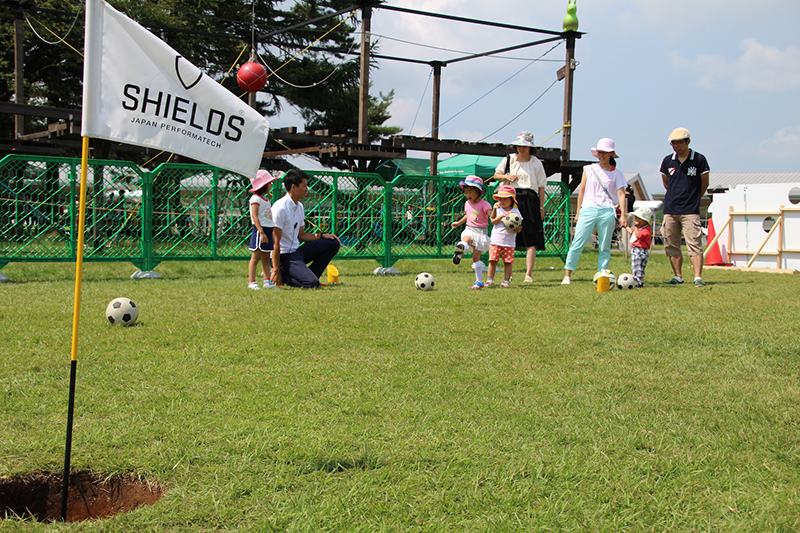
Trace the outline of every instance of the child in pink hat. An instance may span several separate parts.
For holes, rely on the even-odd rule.
[[[491,236],[491,242],[489,252],[489,266],[486,287],[494,285],[494,276],[499,259],[502,257],[504,264],[504,279],[500,286],[504,288],[509,288],[513,269],[514,255],[516,244],[516,234],[522,230],[522,225],[510,231],[506,227],[503,221],[509,214],[514,213],[522,217],[516,203],[516,190],[511,185],[501,185],[492,197],[497,201],[494,205],[489,218],[494,225]]]
[[[273,224],[269,195],[271,188],[271,183],[277,179],[265,170],[259,169],[255,178],[251,178],[251,189],[252,195],[249,201],[250,215],[253,225],[250,236],[249,249],[252,252],[248,267],[249,281],[248,289],[259,290],[259,285],[256,280],[256,269],[259,261],[261,261],[263,280],[263,288],[268,289],[278,289],[270,279],[269,259],[274,245]]]
[[[483,274],[485,267],[480,258],[483,253],[489,250],[490,244],[488,233],[489,215],[493,207],[483,198],[483,179],[477,176],[469,175],[460,184],[466,198],[465,205],[465,215],[451,224],[451,228],[455,228],[466,222],[466,228],[462,233],[459,241],[456,245],[453,257],[453,264],[459,264],[465,252],[472,249],[472,267],[475,272],[476,281],[471,289],[483,289]]]

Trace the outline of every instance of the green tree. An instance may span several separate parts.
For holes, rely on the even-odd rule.
[[[302,108],[301,113],[309,129],[318,129],[325,128],[329,124],[336,125],[332,128],[328,128],[331,134],[346,134],[355,132],[358,126],[359,86],[346,88],[342,93],[326,95],[325,102],[316,108],[309,106]],[[395,91],[391,90],[388,94],[379,93],[378,97],[370,95],[368,138],[370,142],[401,132],[402,128],[382,125],[392,116],[388,113],[388,107],[392,104]]]
[[[323,17],[342,8],[340,0],[297,0],[287,8],[283,0],[254,0],[247,2],[218,0],[108,0],[113,6],[147,28],[197,66],[239,96],[242,92],[235,80],[236,69],[254,53],[276,74],[271,76],[256,102],[257,109],[267,117],[280,113],[284,101],[300,110],[308,129],[327,129],[341,134],[357,130],[359,63],[346,53],[358,46],[353,36],[359,14]],[[21,4],[28,18],[25,27],[25,103],[55,107],[80,108],[82,92],[84,4],[65,0],[37,0]],[[0,22],[0,38],[5,45],[0,52],[0,100],[12,102],[14,97],[13,20],[20,3],[6,0],[7,14]],[[390,117],[387,110],[393,93],[372,98],[370,136],[374,138],[399,131],[383,125]],[[6,115],[0,119],[0,138],[13,138],[13,117]],[[28,132],[43,129],[43,120],[30,120],[26,128]],[[277,33],[281,29],[295,25],[299,27]]]

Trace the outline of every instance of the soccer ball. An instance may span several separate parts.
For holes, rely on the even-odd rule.
[[[415,285],[418,290],[429,291],[433,289],[435,281],[433,276],[430,273],[424,272],[417,275],[415,279]]]
[[[507,216],[503,218],[503,223],[509,231],[513,231],[522,224],[522,218],[516,213],[511,212]]]
[[[123,297],[112,300],[108,305],[106,309],[106,316],[111,324],[125,326],[131,326],[136,322],[139,312],[135,303],[129,299]]]
[[[617,279],[617,287],[620,289],[635,289],[635,280],[632,274],[625,273],[621,275]]]
[[[609,286],[612,290],[616,285],[616,279],[615,275],[611,271],[607,269],[603,269],[595,274],[593,278],[593,282],[596,288],[598,277],[605,276],[609,278]]]

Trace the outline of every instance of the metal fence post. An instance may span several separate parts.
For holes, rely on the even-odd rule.
[[[444,205],[442,200],[443,196],[442,186],[443,188],[442,180],[435,180],[436,196],[437,243],[437,254],[441,256],[443,245],[443,209]]]
[[[142,226],[142,266],[142,270],[148,271],[154,268],[153,253],[153,238],[152,229],[153,203],[153,183],[152,172],[148,172],[143,176],[142,183],[142,201],[140,209],[140,214]]]
[[[383,233],[384,253],[382,266],[386,268],[390,267],[394,262],[392,259],[392,239],[393,231],[391,223],[392,217],[392,182],[384,182],[384,219],[383,223],[384,229]]]
[[[211,234],[211,249],[212,257],[217,258],[218,252],[218,241],[219,237],[217,231],[218,205],[218,193],[219,189],[218,185],[219,179],[219,168],[213,166],[212,181],[211,218],[211,226],[210,230]]]
[[[338,231],[338,225],[337,221],[338,217],[338,176],[334,174],[331,187],[332,185],[330,224],[330,228],[329,232],[332,234],[336,234]]]

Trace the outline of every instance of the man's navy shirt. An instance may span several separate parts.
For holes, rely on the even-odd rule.
[[[667,176],[667,188],[664,200],[663,214],[679,215],[694,214],[700,214],[701,186],[701,175],[710,171],[705,156],[692,150],[686,160],[681,165],[676,154],[666,156],[662,162],[660,170],[662,174]]]

